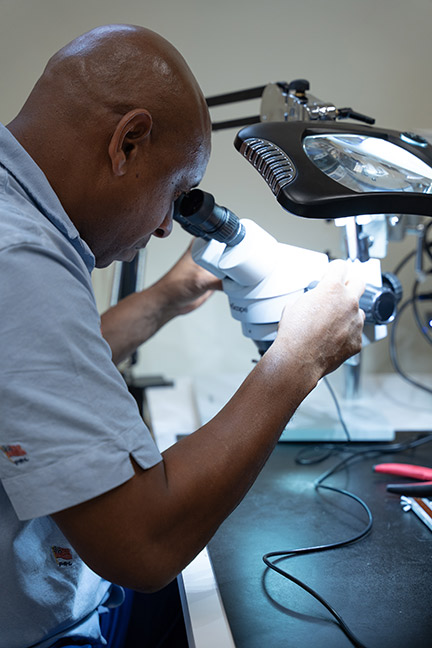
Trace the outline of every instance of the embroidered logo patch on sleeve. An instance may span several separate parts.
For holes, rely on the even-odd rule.
[[[16,465],[18,465],[29,461],[29,456],[28,458],[27,453],[21,445],[17,443],[18,444],[6,445],[0,445],[0,449],[9,461],[10,461]]]
[[[57,546],[52,546],[51,548],[55,559],[57,563],[57,565],[61,567],[66,566],[72,566],[73,557],[72,552],[69,548],[65,548]]]

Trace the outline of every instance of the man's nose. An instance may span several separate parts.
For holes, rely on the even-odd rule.
[[[167,212],[163,221],[155,231],[153,235],[159,238],[165,238],[170,235],[173,227],[173,210],[174,206],[172,204],[170,208]]]

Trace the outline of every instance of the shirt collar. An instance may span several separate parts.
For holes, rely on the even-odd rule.
[[[86,243],[81,238],[78,231],[66,213],[43,172],[31,157],[6,127],[0,124],[0,164],[11,174],[24,190],[30,199],[47,219],[61,232],[66,236],[82,258],[90,272],[95,268],[95,257]]]

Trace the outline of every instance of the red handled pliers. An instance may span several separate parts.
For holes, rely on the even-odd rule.
[[[432,497],[432,468],[416,465],[397,463],[382,463],[374,466],[373,468],[375,472],[385,473],[395,475],[421,480],[421,483],[393,484],[388,484],[386,489],[390,492],[418,497]]]

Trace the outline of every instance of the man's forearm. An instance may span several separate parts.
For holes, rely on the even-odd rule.
[[[111,347],[113,362],[117,364],[126,359],[143,343],[153,335],[168,321],[174,316],[174,312],[165,301],[156,284],[141,292],[131,294],[112,307],[101,316],[101,333]]]
[[[101,326],[102,334],[110,346],[112,351],[113,361],[117,364],[128,357],[143,343],[147,340],[172,318],[178,315],[189,313],[206,301],[213,291],[221,288],[221,282],[213,275],[193,262],[188,249],[175,265],[160,279],[154,284],[145,290],[128,296],[101,316]]]

